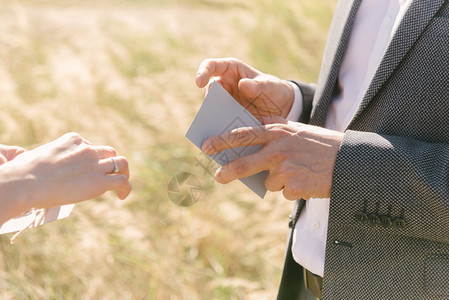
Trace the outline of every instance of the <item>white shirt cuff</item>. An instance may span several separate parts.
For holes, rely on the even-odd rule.
[[[294,93],[294,100],[291,108],[289,114],[288,114],[286,119],[290,121],[298,122],[302,112],[303,108],[303,98],[300,90],[298,86],[292,82],[288,81],[288,83],[292,86]]]

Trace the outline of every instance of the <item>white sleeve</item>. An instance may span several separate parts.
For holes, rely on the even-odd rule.
[[[286,119],[290,121],[298,122],[302,112],[303,108],[303,98],[300,90],[298,86],[292,82],[287,82],[292,86],[294,93],[294,100],[291,108],[289,114],[288,114]]]

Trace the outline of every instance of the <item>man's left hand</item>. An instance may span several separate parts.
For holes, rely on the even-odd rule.
[[[330,198],[333,174],[337,154],[344,134],[340,132],[330,130],[319,127],[292,122],[277,117],[264,122],[265,124],[275,122],[277,123],[254,127],[244,127],[235,129],[222,135],[209,138],[202,144],[202,150],[207,154],[214,154],[226,149],[244,146],[262,145],[262,149],[256,153],[239,158],[218,169],[215,175],[217,181],[224,184],[239,178],[247,177],[268,169],[270,173],[265,183],[266,187],[269,191],[282,191],[285,198],[291,200],[302,198],[307,199],[311,197],[318,198]]]

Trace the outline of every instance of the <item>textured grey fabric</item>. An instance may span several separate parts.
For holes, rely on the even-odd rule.
[[[323,299],[449,299],[449,0],[414,0],[411,5],[391,43],[356,114],[347,129],[335,166],[330,208],[323,291]],[[338,4],[325,53],[319,81],[316,88],[310,124],[324,125],[328,106],[335,91],[338,72],[345,51],[353,17],[360,1],[342,1]],[[281,283],[280,290],[296,288]]]

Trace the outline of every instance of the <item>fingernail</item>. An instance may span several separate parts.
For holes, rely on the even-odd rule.
[[[197,73],[195,77],[196,84],[199,86],[201,85],[201,73]]]

